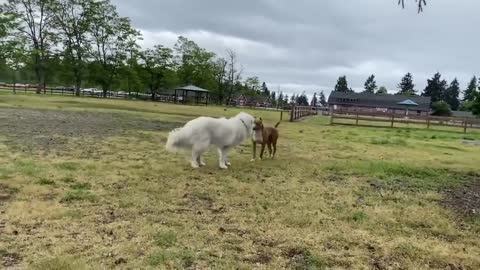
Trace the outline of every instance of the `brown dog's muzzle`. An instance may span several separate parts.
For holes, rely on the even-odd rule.
[[[254,127],[254,133],[253,138],[256,143],[263,143],[263,128],[259,127]]]

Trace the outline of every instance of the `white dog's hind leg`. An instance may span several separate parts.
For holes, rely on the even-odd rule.
[[[206,166],[206,164],[203,159],[201,155],[199,155],[197,161],[200,166]]]
[[[225,158],[225,165],[227,166],[231,166],[231,164],[229,160],[228,154],[227,153],[223,154],[225,155],[224,160]]]
[[[200,143],[193,145],[192,150],[192,154],[191,165],[193,168],[197,168],[201,166],[204,166],[205,164],[202,159],[201,156],[207,150],[209,145],[208,142]]]
[[[194,168],[199,168],[200,166],[199,162],[198,161],[199,158],[198,153],[195,149],[192,149],[192,150],[191,167]]]

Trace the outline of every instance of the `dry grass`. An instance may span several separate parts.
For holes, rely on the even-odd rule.
[[[184,156],[167,154],[163,147],[167,135],[165,131],[132,131],[127,134],[91,140],[89,146],[71,139],[68,154],[26,154],[7,147],[8,134],[0,134],[0,187],[9,192],[0,192],[0,244],[0,262],[9,254],[18,254],[15,266],[40,269],[160,268],[175,269],[193,268],[228,269],[325,269],[445,269],[480,269],[480,221],[460,221],[452,212],[440,206],[442,189],[475,180],[480,160],[479,148],[461,144],[464,134],[423,130],[362,128],[326,125],[327,119],[320,117],[297,123],[281,122],[278,159],[249,163],[251,152],[248,142],[236,148],[231,157],[233,167],[227,171],[217,170],[215,150],[207,156],[208,166],[199,170],[190,169]],[[239,110],[216,107],[184,107],[154,103],[49,97],[0,95],[0,106],[81,111],[114,112],[155,120],[183,122],[198,115],[231,116]],[[253,111],[272,125],[280,113]],[[471,133],[468,139],[480,139],[480,134]],[[94,146],[95,151],[84,154]]]

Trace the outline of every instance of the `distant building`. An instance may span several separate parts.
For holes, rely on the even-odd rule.
[[[378,95],[369,93],[353,93],[332,91],[328,99],[328,106],[335,111],[343,110],[354,111],[369,113],[381,112],[384,113],[403,115],[428,115],[430,112],[431,97],[396,95],[382,94]]]
[[[476,118],[474,114],[472,112],[466,111],[452,111],[452,117],[463,118]]]

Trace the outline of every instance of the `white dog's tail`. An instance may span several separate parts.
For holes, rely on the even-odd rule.
[[[181,150],[187,150],[191,148],[191,144],[189,140],[189,131],[184,128],[178,128],[173,130],[169,133],[169,134],[165,147],[167,151],[175,153]]]

